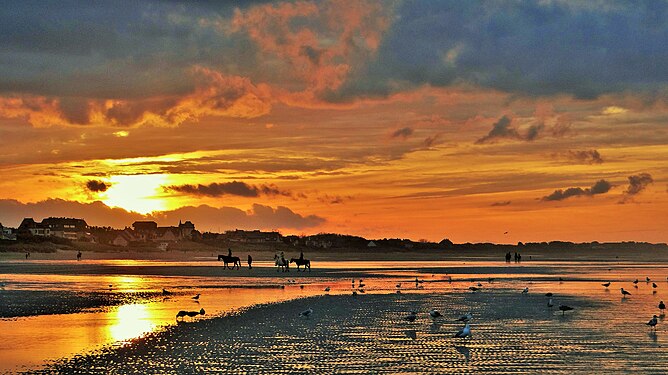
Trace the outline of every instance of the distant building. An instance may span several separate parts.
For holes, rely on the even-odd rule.
[[[138,232],[153,232],[157,230],[158,226],[156,222],[154,221],[135,221],[132,225],[133,229]]]
[[[52,236],[76,240],[87,237],[88,233],[88,226],[85,220],[73,218],[62,218],[50,217],[42,220],[41,225],[48,228]]]
[[[257,230],[250,231],[240,230],[233,231],[227,231],[224,236],[231,242],[258,243],[275,242],[281,242],[281,234],[277,232],[264,232]]]
[[[51,236],[75,240],[83,239],[89,236],[88,227],[87,223],[82,219],[58,217],[49,217],[38,223],[32,218],[24,218],[17,230],[19,235],[46,236]]]
[[[184,222],[183,224],[180,220],[178,228],[180,233],[180,237],[183,238],[188,238],[188,239],[192,238],[193,231],[195,231],[195,226],[192,222],[188,221]]]
[[[116,246],[127,247],[134,242],[137,242],[137,240],[134,236],[131,230],[126,228],[126,229],[122,231],[118,231],[118,233],[115,237],[111,243],[112,245]]]
[[[50,229],[48,227],[36,222],[33,218],[24,218],[18,228],[17,231],[19,235],[38,236],[51,236]]]
[[[16,240],[16,232],[15,234],[13,228],[8,227],[4,227],[0,222],[0,240]]]

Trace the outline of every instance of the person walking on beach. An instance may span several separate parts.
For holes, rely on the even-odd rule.
[[[509,252],[508,251],[505,257],[506,261],[506,263],[510,263],[511,259],[511,253]]]
[[[252,262],[253,260],[250,254],[249,253],[247,260],[248,265],[249,269],[252,269]]]
[[[78,251],[77,256],[77,261],[80,261],[82,256],[82,255],[81,251]]]

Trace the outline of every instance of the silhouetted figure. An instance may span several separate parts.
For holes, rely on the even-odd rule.
[[[510,263],[511,259],[511,253],[509,252],[507,252],[506,256],[505,254],[506,263]]]
[[[302,260],[304,259],[304,256],[303,251],[300,251],[300,255],[299,259]]]
[[[514,260],[516,264],[518,261],[518,254],[516,251],[514,254]]]
[[[247,260],[248,265],[249,269],[252,269],[252,262],[253,260],[250,254],[249,253]]]
[[[228,257],[231,257],[232,256],[232,252],[231,248],[228,248]]]
[[[82,255],[81,251],[78,251],[77,256],[77,261],[80,261],[82,256]]]
[[[25,257],[26,261],[29,257],[29,253],[27,252],[26,252]]]
[[[517,256],[517,261],[518,263],[521,262],[521,257],[522,259],[521,254],[518,253]]]

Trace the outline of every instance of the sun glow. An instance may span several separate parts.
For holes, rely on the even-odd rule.
[[[163,192],[162,187],[167,181],[167,176],[160,174],[151,174],[147,175],[119,175],[110,177],[111,186],[105,193],[104,203],[112,207],[119,207],[128,210],[140,213],[145,214],[155,211],[161,211],[167,209],[167,205],[166,198],[162,196]]]

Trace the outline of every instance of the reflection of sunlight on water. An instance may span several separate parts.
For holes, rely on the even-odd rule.
[[[109,326],[109,334],[114,341],[125,341],[139,336],[152,330],[154,326],[151,315],[146,305],[140,304],[121,305],[116,311],[111,313],[115,323]]]

